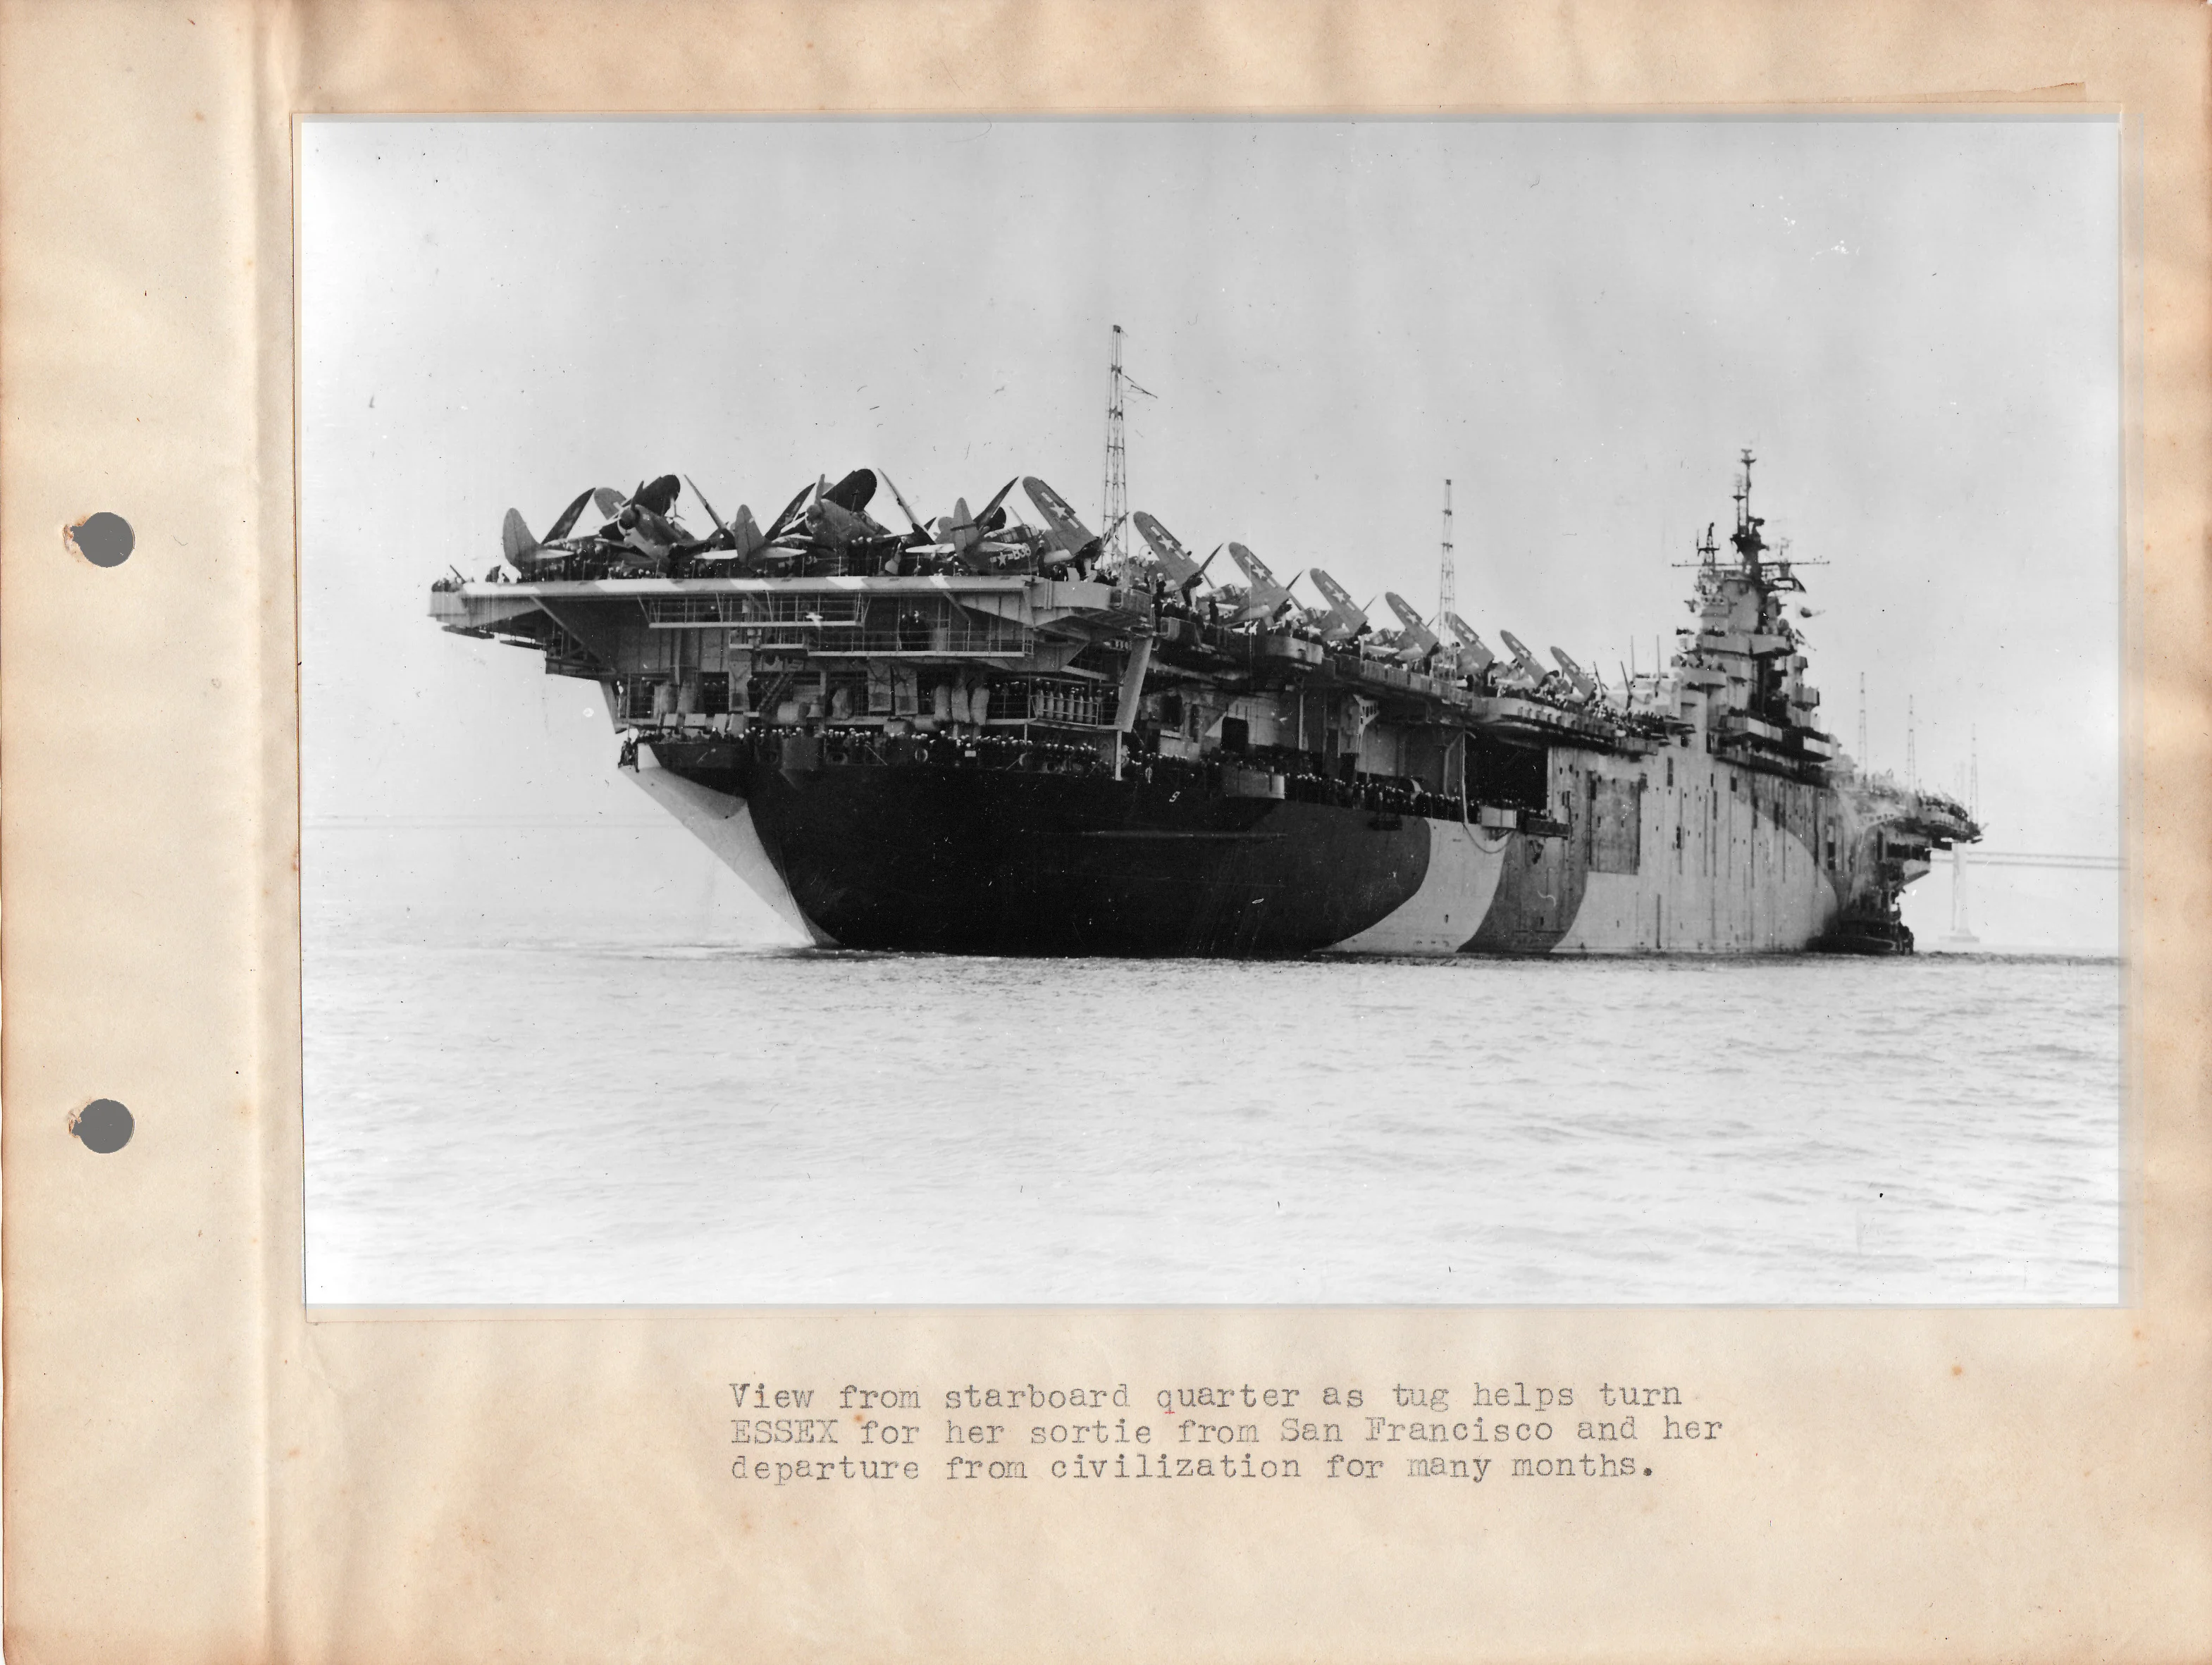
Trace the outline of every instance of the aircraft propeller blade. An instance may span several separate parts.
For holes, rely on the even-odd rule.
[[[908,520],[915,533],[927,535],[927,530],[921,520],[916,516],[886,471],[881,477],[885,486],[889,489],[895,501]]]
[[[686,475],[685,481],[699,501],[719,533],[728,534],[730,530],[717,513],[702,490]]]
[[[1009,492],[1018,481],[1019,476],[1006,482],[989,501],[981,515],[976,517],[978,523],[988,521],[1000,511]],[[1003,519],[998,524],[1003,525]]]
[[[545,542],[556,542],[568,535],[586,504],[593,500],[594,492],[588,489],[573,501],[549,529]]]
[[[772,542],[786,530],[797,517],[814,488],[803,486],[800,490],[775,519],[768,532],[763,535],[763,543]]]

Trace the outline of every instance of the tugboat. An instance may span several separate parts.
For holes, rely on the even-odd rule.
[[[572,501],[542,541],[510,510],[501,561],[480,582],[456,574],[432,586],[430,616],[448,631],[530,648],[552,673],[597,682],[621,738],[620,765],[809,940],[823,946],[1004,955],[1911,953],[1898,901],[1934,855],[1981,835],[1960,804],[1866,775],[1815,724],[1819,703],[1790,599],[1803,592],[1788,545],[1770,547],[1752,507],[1746,450],[1726,556],[1709,526],[1690,563],[1696,620],[1664,665],[1613,683],[1554,647],[1547,663],[1508,630],[1497,653],[1455,612],[1428,619],[1394,593],[1382,629],[1321,568],[1279,580],[1258,554],[1225,541],[1204,562],[1153,516],[1130,517],[1146,546],[1120,554],[1035,477],[1018,482],[1040,525],[1009,511],[1010,480],[979,514],[964,501],[924,522],[886,477],[860,469],[801,490],[763,530],[746,507],[726,522],[691,485],[711,532],[695,532],[678,512],[687,481],[665,475],[625,496],[603,488]],[[908,528],[890,527],[868,512],[886,487]],[[1210,583],[1224,547],[1241,581]]]

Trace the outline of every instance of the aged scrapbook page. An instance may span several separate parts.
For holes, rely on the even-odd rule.
[[[13,1657],[91,1658],[2191,1658],[2211,1631],[2202,1087],[2206,173],[2203,8],[1374,7],[255,6],[0,8],[0,459],[5,1348],[5,1626]]]

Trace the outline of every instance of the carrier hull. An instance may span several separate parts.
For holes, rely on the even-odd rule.
[[[1490,831],[1454,818],[1222,793],[1206,772],[1133,767],[1122,777],[927,763],[781,767],[738,746],[680,743],[641,747],[635,777],[775,910],[819,946],[999,955],[1256,957],[1330,951],[1381,955],[1788,953],[1814,946],[1837,921],[1839,893],[1803,839],[1723,780],[1641,794],[1634,845],[1669,855],[1626,872],[1598,871],[1606,852],[1589,824],[1552,836]],[[1556,764],[1563,776],[1602,773],[1608,759],[1565,756]],[[1674,822],[1711,831],[1681,846],[1681,872],[1674,872]]]

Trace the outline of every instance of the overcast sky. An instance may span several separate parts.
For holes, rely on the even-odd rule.
[[[2097,852],[2118,849],[2120,410],[2117,123],[2097,119],[1879,119],[1083,122],[310,120],[301,129],[301,477],[304,763],[309,820],[400,814],[559,817],[646,808],[612,780],[615,748],[594,688],[541,677],[532,657],[441,634],[425,617],[428,585],[451,562],[481,577],[511,504],[538,531],[584,486],[689,473],[727,517],[744,501],[763,520],[818,473],[886,469],[925,516],[1036,472],[1097,521],[1109,326],[1125,327],[1128,372],[1158,398],[1129,401],[1129,495],[1199,550],[1237,538],[1283,573],[1325,564],[1362,599],[1389,586],[1433,611],[1443,480],[1455,482],[1460,613],[1609,667],[1686,622],[1685,559],[1708,520],[1728,525],[1737,448],[1756,449],[1755,507],[1808,566],[1812,674],[1828,727],[1851,750],[1865,673],[1873,764],[1902,769],[1907,697],[1917,708],[1922,781],[1949,787],[1978,730],[1983,807],[1993,847]]]

